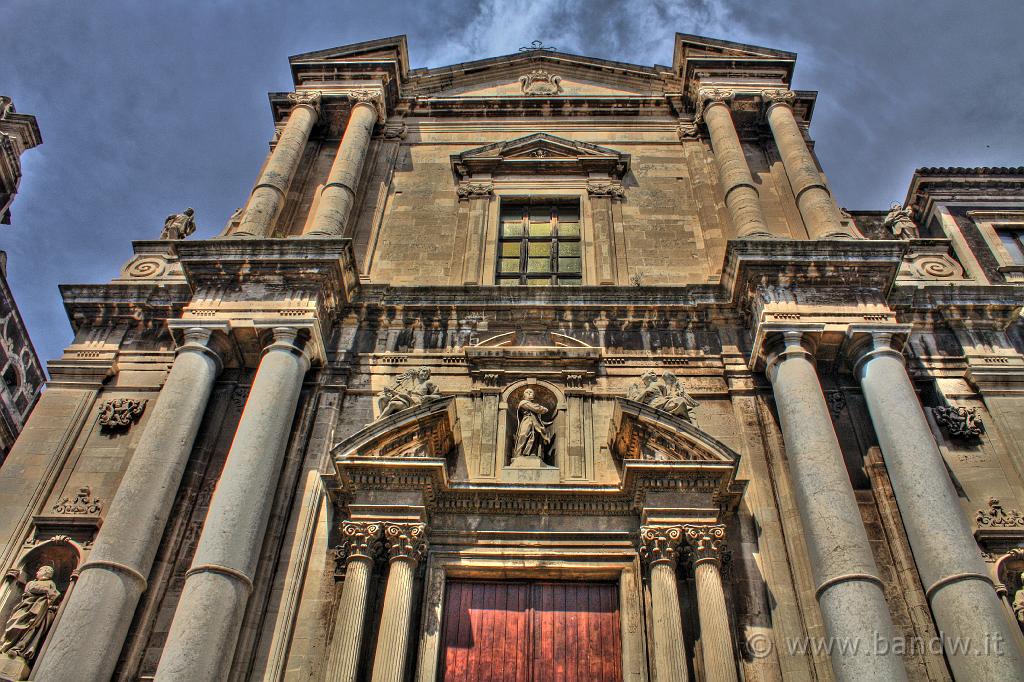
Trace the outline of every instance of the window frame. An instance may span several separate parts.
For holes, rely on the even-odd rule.
[[[584,199],[578,194],[517,193],[501,194],[496,193],[496,228],[494,242],[493,271],[493,284],[499,286],[582,286],[586,279],[584,220]],[[547,270],[530,271],[530,244],[550,244],[548,255],[549,266]],[[531,235],[530,225],[541,222],[532,220],[536,207],[550,207],[549,230],[547,235]],[[559,271],[560,245],[577,244],[575,254],[563,257],[579,259],[576,271]],[[511,222],[504,219],[518,207],[522,207],[522,228],[520,237],[507,237],[504,232],[505,224]],[[503,261],[512,259],[506,255],[503,247],[518,241],[520,245],[518,270],[503,270]],[[575,209],[575,221],[560,221],[558,210],[571,206]],[[560,222],[575,223],[577,227],[574,235],[559,235]]]
[[[1002,209],[975,209],[966,211],[968,217],[975,225],[988,245],[997,262],[997,269],[1007,283],[1017,283],[1024,282],[1024,262],[1017,262],[1004,243],[1002,236],[1003,232],[1013,231],[1021,235],[1016,240],[1024,253],[1024,208],[1004,208]]]

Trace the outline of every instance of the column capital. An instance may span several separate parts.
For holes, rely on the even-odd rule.
[[[493,182],[489,181],[462,181],[457,187],[457,193],[460,200],[467,200],[475,198],[490,198],[493,194]]]
[[[227,337],[230,331],[230,327],[227,323],[219,321],[213,322],[197,322],[190,320],[177,319],[168,321],[168,326],[173,336],[178,342],[175,352],[176,356],[184,353],[193,352],[208,356],[216,365],[218,375],[223,370],[225,355],[230,353],[227,348],[229,343]]]
[[[640,543],[639,552],[642,559],[651,567],[661,563],[669,564],[674,568],[678,561],[678,547],[684,540],[684,528],[680,526],[643,526],[640,530]]]
[[[703,113],[709,105],[718,104],[723,104],[731,108],[731,102],[736,95],[736,91],[728,88],[708,87],[700,87],[697,92],[696,105],[696,110],[693,123],[697,124],[701,122],[703,118]]]
[[[779,104],[783,104],[791,107],[796,98],[796,93],[788,89],[765,89],[760,92],[761,97],[767,109]]]
[[[862,369],[868,361],[879,357],[886,356],[894,358],[904,365],[906,361],[900,347],[900,339],[906,339],[910,330],[902,326],[896,329],[851,329],[847,335],[853,338],[852,348],[849,354],[849,361],[855,377],[860,378]]]
[[[317,90],[310,91],[298,91],[287,94],[288,99],[295,107],[302,106],[307,106],[315,112],[319,117],[320,111],[320,106],[322,98],[322,92]]]
[[[362,559],[372,561],[379,555],[382,549],[382,538],[383,524],[379,522],[360,522],[347,520],[342,523],[341,530],[343,541],[339,548],[338,557],[348,563],[355,559]]]
[[[592,197],[610,197],[614,199],[620,199],[624,198],[625,192],[622,183],[618,181],[606,180],[589,180],[586,187],[588,194]]]
[[[774,373],[781,361],[797,357],[802,357],[814,364],[815,356],[811,347],[812,342],[807,335],[807,331],[800,329],[787,329],[773,333],[771,337],[766,344],[768,348],[765,361],[765,373],[770,380],[774,380]]]
[[[353,108],[360,104],[365,104],[371,106],[377,114],[377,124],[383,124],[386,118],[386,113],[384,103],[384,94],[382,89],[376,88],[369,88],[350,91],[347,94],[348,98],[353,104]]]
[[[724,524],[694,524],[684,526],[685,537],[693,559],[694,566],[704,562],[712,562],[720,566],[726,538],[726,530]]]
[[[271,327],[271,341],[263,349],[263,356],[272,351],[286,351],[303,358],[308,364],[310,361],[310,345],[308,341],[308,334],[302,334],[306,330],[301,326],[279,325]]]
[[[407,561],[414,565],[418,563],[427,549],[427,542],[425,537],[426,527],[424,523],[402,523],[384,522],[383,527],[384,540],[387,544],[388,554],[392,562],[399,560]]]

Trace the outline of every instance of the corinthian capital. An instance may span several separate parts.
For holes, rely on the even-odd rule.
[[[344,521],[341,530],[344,539],[341,548],[341,556],[350,562],[354,558],[362,558],[373,560],[380,552],[382,545],[381,540],[382,524],[378,522],[362,522]]]
[[[652,566],[659,563],[667,563],[675,566],[678,560],[678,548],[683,539],[683,528],[679,526],[645,526],[640,529],[641,545],[639,549],[640,554],[647,564]]]
[[[587,182],[587,190],[590,196],[605,196],[622,199],[625,193],[623,186],[620,182],[604,180],[595,180]]]
[[[796,98],[796,94],[792,90],[784,89],[775,89],[771,90],[761,90],[761,96],[766,106],[771,106],[777,104],[783,104],[792,105]]]
[[[371,88],[351,91],[347,93],[349,99],[354,104],[368,104],[374,107],[377,113],[378,124],[383,124],[386,117],[384,102],[383,90]]]
[[[296,91],[288,94],[288,98],[295,106],[304,105],[309,106],[319,114],[322,95],[321,91]]]
[[[726,536],[725,526],[721,524],[701,524],[699,525],[688,525],[684,527],[686,539],[693,557],[694,564],[709,561],[720,563]]]
[[[493,191],[493,182],[461,182],[457,188],[457,192],[460,199],[468,199],[476,197],[488,197],[492,195]]]
[[[698,89],[698,100],[701,105],[711,102],[730,102],[735,96],[735,90],[724,88],[703,87]]]
[[[425,524],[419,523],[384,523],[384,538],[387,544],[390,561],[405,560],[415,564],[419,562],[426,550]]]

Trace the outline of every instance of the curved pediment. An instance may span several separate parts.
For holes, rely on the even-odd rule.
[[[630,156],[612,149],[543,133],[536,133],[531,135],[478,147],[451,156],[452,167],[457,177],[461,179],[481,174],[500,175],[530,174],[585,175],[592,173],[606,174],[615,178],[622,178],[629,169]]]
[[[620,460],[702,462],[738,464],[740,455],[730,448],[684,419],[625,398],[617,398],[609,436],[610,448],[614,456]]]
[[[401,411],[366,426],[335,445],[332,449],[334,460],[359,457],[398,459],[447,459],[461,440],[455,412],[454,398],[449,396],[417,407]]]

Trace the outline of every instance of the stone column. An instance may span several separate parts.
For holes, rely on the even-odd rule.
[[[318,119],[321,94],[318,90],[289,93],[289,98],[295,105],[289,115],[283,132],[275,147],[273,152],[253,190],[240,222],[231,236],[265,238],[272,234],[275,222],[281,210],[290,185],[306,145],[311,130]]]
[[[459,185],[457,190],[460,201],[469,201],[469,224],[463,270],[463,284],[478,285],[482,283],[483,273],[484,249],[488,222],[487,218],[490,200],[493,195],[493,183],[489,181],[464,182]]]
[[[883,680],[906,680],[906,673],[900,657],[892,654],[893,630],[890,614],[842,454],[810,354],[803,346],[801,331],[783,333],[783,343],[770,354],[766,372],[772,383],[793,484],[817,589],[816,593],[827,636],[838,642],[859,642],[856,649],[836,645],[831,652],[832,667],[839,681]],[[877,640],[889,645],[885,653],[876,652],[873,647]]]
[[[705,678],[708,682],[737,682],[736,662],[728,613],[720,570],[725,533],[725,525],[715,524],[711,525],[688,525],[683,527],[693,560],[703,655]]]
[[[355,199],[358,185],[369,146],[374,125],[384,121],[383,94],[381,90],[361,90],[349,93],[349,97],[354,103],[338,150],[329,173],[327,181],[321,192],[316,212],[307,236],[344,236]]]
[[[414,573],[417,565],[426,549],[425,525],[421,523],[390,523],[384,523],[384,537],[390,557],[390,566],[373,665],[372,682],[402,682],[409,646],[410,623],[412,607]]]
[[[328,659],[325,682],[355,682],[358,671],[359,658],[364,631],[369,583],[374,561],[380,548],[381,523],[344,521],[342,525],[342,534],[346,538],[343,549],[347,554],[345,576],[341,596],[336,610],[334,632]]]
[[[957,680],[1024,680],[1024,659],[1011,623],[1000,604],[946,468],[904,365],[903,355],[890,346],[890,334],[878,333],[858,357],[854,371],[860,381],[919,573],[941,637],[945,643],[947,660]]]
[[[88,561],[82,566],[76,586],[68,598],[56,628],[50,634],[45,654],[35,663],[35,680],[110,680],[149,574],[216,378],[222,368],[220,357],[209,347],[212,332],[210,328],[187,328],[170,371],[150,413],[147,424],[108,509]]]
[[[739,238],[763,238],[772,236],[769,230],[760,205],[759,195],[750,172],[748,164],[732,118],[729,102],[735,93],[730,90],[704,88],[699,90],[698,97],[703,105],[702,116],[707,125],[726,203],[733,224],[734,234]]]
[[[229,669],[253,580],[303,380],[310,363],[297,338],[298,329],[283,326],[273,329],[273,341],[265,350],[213,497],[154,678],[161,682],[212,682],[223,679]]]
[[[688,677],[676,573],[678,558],[678,546],[683,540],[683,529],[678,526],[645,526],[640,528],[641,556],[649,567],[653,634],[652,632],[655,678],[660,682],[686,682]]]
[[[815,161],[795,120],[792,104],[796,94],[790,90],[764,90],[761,96],[767,105],[766,116],[797,202],[798,207],[811,239],[861,238],[842,225],[839,209],[825,183]]]
[[[612,210],[612,202],[624,198],[624,188],[620,182],[604,180],[592,180],[587,183],[587,189],[591,204],[591,213],[593,217],[597,280],[597,285],[616,285],[615,251]]]

